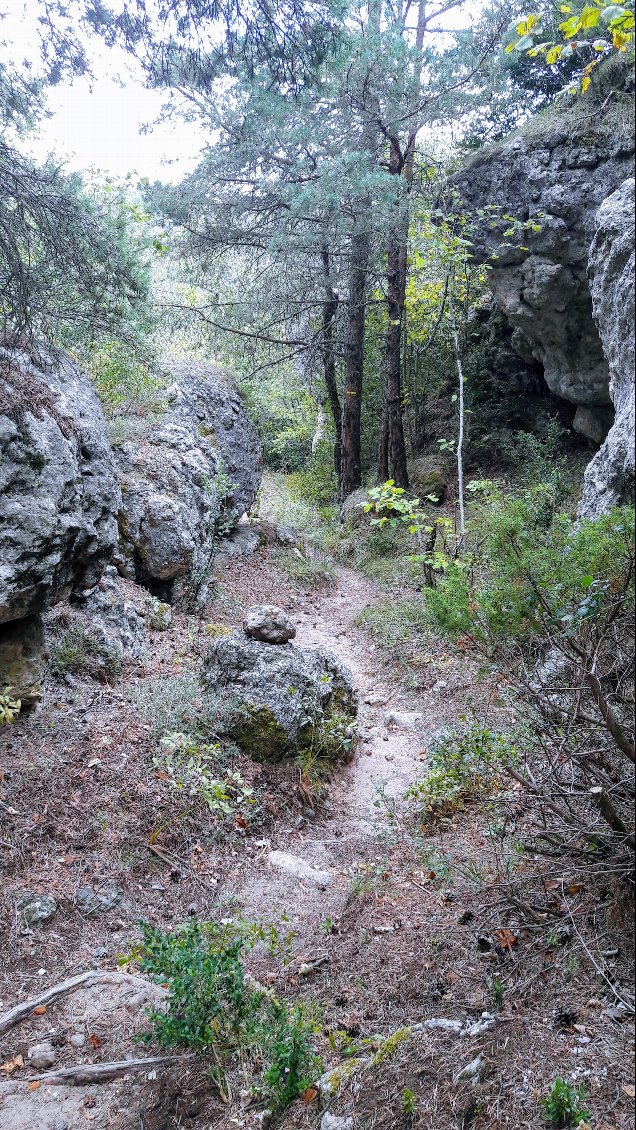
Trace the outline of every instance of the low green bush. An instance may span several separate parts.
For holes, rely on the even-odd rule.
[[[366,630],[378,644],[390,652],[399,660],[408,661],[409,655],[421,639],[430,634],[430,620],[425,600],[421,597],[413,596],[412,598],[396,599],[388,599],[380,604],[365,608],[356,616],[355,623]]]
[[[84,628],[81,623],[71,625],[50,647],[50,670],[56,677],[61,678],[66,674],[77,675],[84,675],[101,680],[117,679],[121,674],[123,666],[122,659],[118,652],[97,638]]]
[[[243,922],[202,923],[193,918],[170,934],[142,922],[142,943],[131,955],[152,979],[168,987],[167,1007],[149,1012],[150,1030],[140,1038],[170,1048],[184,1048],[206,1059],[222,1094],[229,1098],[228,1074],[233,1068],[250,1069],[257,1081],[253,1087],[258,1097],[265,1099],[276,1113],[283,1110],[316,1079],[323,1067],[312,1046],[313,1028],[300,1008],[290,1007],[256,983],[244,968],[243,957],[256,944],[266,944],[274,954],[284,953],[289,940],[282,942],[276,929]]]
[[[328,562],[313,559],[302,555],[299,550],[281,550],[274,551],[274,556],[280,563],[289,580],[300,588],[306,589],[327,588],[333,586],[335,579],[335,573],[333,568]]]
[[[541,1102],[548,1125],[558,1128],[577,1127],[582,1123],[587,1123],[590,1117],[590,1113],[584,1105],[587,1097],[585,1085],[576,1086],[557,1076],[552,1084],[547,1095],[542,1098]]]
[[[454,812],[468,800],[497,792],[506,766],[517,765],[519,752],[510,735],[474,723],[462,730],[453,729],[437,737],[428,747],[428,767],[425,776],[408,790],[407,797],[416,802],[420,814],[426,821],[443,813]]]

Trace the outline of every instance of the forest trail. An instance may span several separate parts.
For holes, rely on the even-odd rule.
[[[422,771],[425,735],[439,727],[438,709],[418,710],[405,694],[386,654],[356,625],[356,617],[365,607],[379,603],[387,595],[371,581],[350,569],[338,568],[333,588],[306,596],[295,611],[298,631],[294,642],[298,647],[328,649],[350,670],[359,698],[358,728],[360,735],[350,762],[336,771],[326,803],[318,805],[314,815],[308,807],[296,827],[276,829],[270,840],[262,841],[262,856],[244,874],[236,893],[247,918],[269,919],[285,913],[293,925],[297,947],[306,948],[308,957],[318,929],[326,922],[337,922],[358,886],[373,881],[374,867],[380,868],[388,840],[395,831],[387,814],[393,799],[399,798]]]

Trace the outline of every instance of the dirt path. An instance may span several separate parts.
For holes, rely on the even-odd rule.
[[[309,956],[320,924],[341,917],[359,873],[384,857],[383,841],[391,831],[384,798],[398,798],[422,770],[425,735],[439,724],[401,691],[398,678],[387,662],[387,657],[355,624],[356,617],[367,606],[379,603],[386,596],[376,585],[349,569],[338,569],[335,588],[305,597],[297,611],[297,646],[327,649],[336,655],[350,671],[359,696],[359,741],[351,762],[340,770],[331,786],[327,804],[319,808],[315,820],[309,811],[298,827],[280,828],[272,839],[263,842],[261,858],[247,870],[235,892],[247,917],[268,918],[285,915],[291,920],[300,950]]]

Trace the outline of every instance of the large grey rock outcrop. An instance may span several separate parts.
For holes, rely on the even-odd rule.
[[[604,201],[596,215],[596,229],[589,256],[589,273],[594,314],[609,367],[610,379],[610,393],[615,409],[615,420],[603,445],[586,470],[580,514],[585,517],[595,517],[618,504],[634,498],[635,393],[634,388],[635,354],[634,327],[635,301],[634,206],[635,202],[634,179],[630,177]]]
[[[590,246],[594,236],[596,212],[602,203],[632,172],[634,138],[621,131],[595,129],[587,110],[579,122],[558,115],[477,155],[472,162],[453,177],[450,185],[476,219],[475,250],[477,260],[493,264],[487,276],[496,301],[514,329],[512,343],[521,356],[541,362],[550,391],[584,409],[573,425],[591,438],[600,435],[594,416],[605,414],[603,433],[607,426],[607,406],[611,404],[608,365],[594,317],[587,273]],[[511,219],[530,226],[506,236],[511,229]],[[491,207],[493,219],[489,221],[480,210]]]
[[[0,670],[0,683],[11,682],[19,694],[21,679],[26,687],[25,702],[38,697],[32,675],[38,658],[30,647],[27,666],[21,671],[13,645],[20,634],[15,622],[29,620],[24,632],[33,640],[37,634],[37,619],[45,608],[69,596],[73,590],[96,585],[116,546],[119,487],[101,408],[87,378],[68,356],[43,349],[33,352],[0,348],[0,657],[3,632],[11,634],[11,672]]]
[[[198,588],[210,569],[218,539],[231,530],[244,512],[252,505],[260,485],[262,460],[258,438],[240,398],[217,367],[195,363],[177,363],[170,369],[174,380],[165,392],[166,410],[137,443],[127,443],[116,449],[122,494],[118,567],[162,596],[170,596],[175,581],[182,580]]]
[[[217,638],[212,644],[204,663],[203,680],[205,689],[224,709],[224,725],[229,736],[256,761],[275,761],[310,749],[318,757],[345,757],[353,741],[353,725],[357,710],[357,699],[349,673],[335,656],[323,651],[298,648],[288,642],[274,646],[237,634]]]

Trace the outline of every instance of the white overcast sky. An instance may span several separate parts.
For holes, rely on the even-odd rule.
[[[154,180],[177,181],[195,167],[202,145],[202,137],[194,123],[162,122],[147,133],[141,133],[142,127],[156,120],[161,108],[162,94],[145,89],[133,61],[121,49],[108,49],[91,41],[95,75],[93,79],[78,79],[51,89],[48,100],[51,116],[44,121],[38,136],[29,138],[26,146],[38,160],[51,153],[63,159],[70,170],[98,169],[117,177],[131,173]],[[0,0],[0,12],[5,18],[0,20],[0,53],[9,60],[37,59],[37,39],[35,31],[35,0]],[[483,1],[464,4],[463,11],[450,12],[444,21],[446,26],[460,26],[484,6]]]
[[[65,159],[68,168],[75,170],[94,168],[115,176],[124,176],[130,172],[152,179],[177,181],[195,166],[203,141],[194,123],[161,122],[148,133],[141,132],[143,126],[152,122],[159,116],[163,98],[159,92],[145,89],[133,61],[123,50],[105,48],[94,39],[90,44],[95,77],[77,79],[50,89],[47,100],[51,116],[44,120],[38,135],[21,144],[21,148],[29,148],[37,159],[43,159],[49,152]],[[6,44],[0,51],[11,60],[37,59],[37,38],[35,28],[35,3],[31,0],[5,0],[0,6],[5,18],[0,21],[0,37]]]

